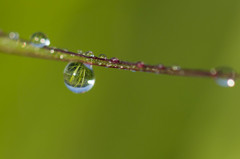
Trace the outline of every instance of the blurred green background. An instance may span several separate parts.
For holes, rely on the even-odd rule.
[[[67,63],[61,62],[0,54],[0,70],[1,74],[0,87],[0,159],[160,159],[240,159],[240,129],[239,86],[232,88],[224,88],[217,86],[213,80],[209,79],[178,77],[141,73],[95,67],[96,83],[92,90],[84,94],[74,94],[67,89],[63,82],[63,69]],[[86,51],[91,50],[97,55],[103,53],[110,57],[117,57],[124,60],[133,61],[143,60],[147,63],[154,64],[162,63],[166,65],[176,64],[183,67],[209,69],[216,66],[229,66],[240,70],[240,20],[240,0],[158,0],[114,0],[104,0],[100,1],[92,0],[44,0],[40,1],[14,0],[1,0],[0,5],[0,28],[6,32],[15,31],[19,32],[21,38],[28,39],[33,32],[40,31],[46,33],[51,41],[51,45],[75,51],[79,49]]]

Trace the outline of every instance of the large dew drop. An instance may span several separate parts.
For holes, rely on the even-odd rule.
[[[64,82],[67,88],[71,91],[75,93],[83,93],[88,91],[94,86],[95,80],[94,73],[92,68],[91,65],[89,65],[77,62],[71,62],[65,67],[64,72]]]
[[[31,37],[30,41],[33,46],[41,48],[45,46],[49,46],[50,45],[50,41],[47,36],[43,33],[41,32],[37,32],[35,33],[31,36]]]
[[[217,77],[216,82],[219,86],[226,87],[234,87],[235,85],[235,80],[233,79],[226,79],[222,78],[218,78]]]
[[[216,76],[224,76],[222,77],[218,77],[216,78],[216,82],[219,86],[226,87],[234,87],[235,85],[235,78],[236,74],[234,70],[230,68],[226,67],[220,67],[215,69],[212,71],[215,75],[216,73]]]

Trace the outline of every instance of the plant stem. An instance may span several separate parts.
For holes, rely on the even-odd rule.
[[[110,68],[114,68],[134,71],[147,72],[159,74],[163,74],[179,76],[205,77],[214,78],[239,78],[239,75],[237,74],[233,76],[231,73],[220,73],[216,71],[199,70],[191,69],[187,69],[181,68],[177,66],[165,66],[161,64],[157,65],[148,65],[141,62],[134,62],[136,63],[131,62],[121,61],[116,58],[108,59],[96,57],[87,56],[82,54],[76,53],[61,49],[51,47],[47,47],[39,48],[33,46],[27,41],[20,39],[18,40],[10,39],[7,34],[0,31],[0,52],[5,53],[23,56],[27,56],[31,57],[48,59],[55,60],[71,62],[79,62],[99,66]]]

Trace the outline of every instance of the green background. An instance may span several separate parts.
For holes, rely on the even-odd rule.
[[[217,86],[213,80],[209,79],[166,76],[146,73],[137,73],[100,67],[94,67],[96,78],[95,86],[91,91],[84,94],[74,94],[67,89],[63,82],[63,70],[67,63],[61,62],[0,54],[0,91],[0,159],[161,159],[240,159],[240,118],[239,97],[240,89],[238,85],[233,88],[224,88]],[[51,45],[75,51],[79,49],[86,51],[91,50],[97,55],[103,53],[110,57],[117,57],[124,60],[133,61],[143,60],[147,63],[154,64],[162,63],[166,65],[176,64],[188,68],[194,68],[209,69],[216,66],[229,66],[240,70],[240,20],[240,0],[147,0],[101,0],[58,0],[52,1],[0,0],[0,28],[6,32],[15,31],[19,32],[21,38],[28,39],[33,32],[40,31],[46,33],[51,41]]]

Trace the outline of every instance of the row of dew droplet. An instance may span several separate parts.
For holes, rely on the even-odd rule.
[[[83,93],[88,91],[94,86],[95,82],[94,72],[92,68],[92,65],[80,63],[81,62],[69,62],[65,68],[64,71],[64,82],[67,88],[71,91],[75,93]],[[224,67],[218,67],[220,68],[215,68],[210,71],[213,77],[216,76],[215,80],[218,85],[224,87],[234,87],[235,85],[235,80],[236,74],[234,70],[230,68]],[[30,44],[38,48],[42,48],[50,45],[50,41],[46,35],[41,32],[37,32],[33,34],[32,35],[30,39]],[[129,69],[135,72],[136,68],[141,69],[145,68],[145,63],[140,61],[132,65],[125,64],[119,66],[119,68],[124,69]],[[108,61],[106,61],[106,67],[118,67],[119,59],[114,57],[115,58],[112,58]],[[91,57],[95,57],[92,51],[84,52],[82,50],[78,50],[77,53],[86,56]],[[18,40],[19,38],[19,34],[15,32],[10,32],[9,34],[9,38],[13,40]],[[171,67],[167,67],[172,71],[181,71],[184,75],[184,71],[180,68],[182,67],[178,66],[175,65]],[[102,54],[101,53],[98,57],[98,58],[106,60],[108,60],[106,55]],[[158,68],[163,70],[167,68],[163,65],[159,63]],[[217,76],[222,74],[227,74],[230,76],[218,78]],[[54,49],[50,49],[50,53],[54,55]],[[63,60],[64,56],[62,53],[59,58]],[[101,60],[98,64],[101,65],[103,64]],[[26,44],[27,43],[22,44],[25,46]],[[92,60],[88,58],[87,58],[87,60]],[[72,56],[74,56],[73,53]],[[66,51],[68,50],[63,50]]]

